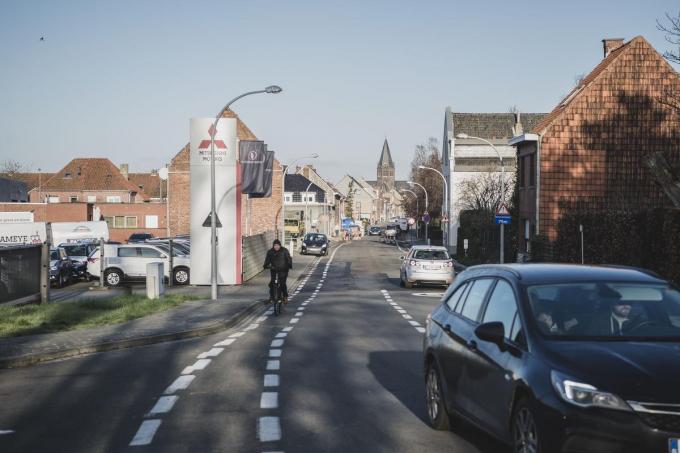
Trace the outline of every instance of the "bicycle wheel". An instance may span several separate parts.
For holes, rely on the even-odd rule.
[[[274,312],[275,316],[279,316],[281,314],[282,308],[282,301],[279,299],[278,298],[275,302],[274,307]]]

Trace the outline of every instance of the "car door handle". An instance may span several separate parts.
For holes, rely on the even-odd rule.
[[[477,342],[474,340],[470,340],[467,342],[467,346],[469,350],[476,351],[477,349]]]

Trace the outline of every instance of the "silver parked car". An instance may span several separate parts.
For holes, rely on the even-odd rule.
[[[421,245],[412,247],[407,255],[402,257],[402,263],[400,273],[400,284],[410,289],[415,284],[429,284],[447,286],[451,284],[455,277],[454,264],[446,248],[439,246],[434,246]]]

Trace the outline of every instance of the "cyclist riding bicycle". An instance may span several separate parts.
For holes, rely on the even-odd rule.
[[[292,269],[292,258],[287,248],[281,246],[281,243],[278,239],[273,241],[273,247],[267,253],[263,268],[271,270],[271,279],[269,285],[270,293],[269,303],[273,303],[276,298],[276,276],[278,272],[284,305],[288,303],[288,291],[286,282],[289,270]]]

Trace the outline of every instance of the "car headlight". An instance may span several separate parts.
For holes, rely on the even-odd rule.
[[[57,267],[56,266],[52,266],[51,265],[50,270],[55,271],[57,270]]]
[[[551,380],[554,387],[562,399],[569,403],[582,407],[596,407],[619,410],[628,411],[632,410],[628,404],[622,399],[616,395],[607,392],[601,391],[592,385],[580,382],[553,370],[551,373]]]

